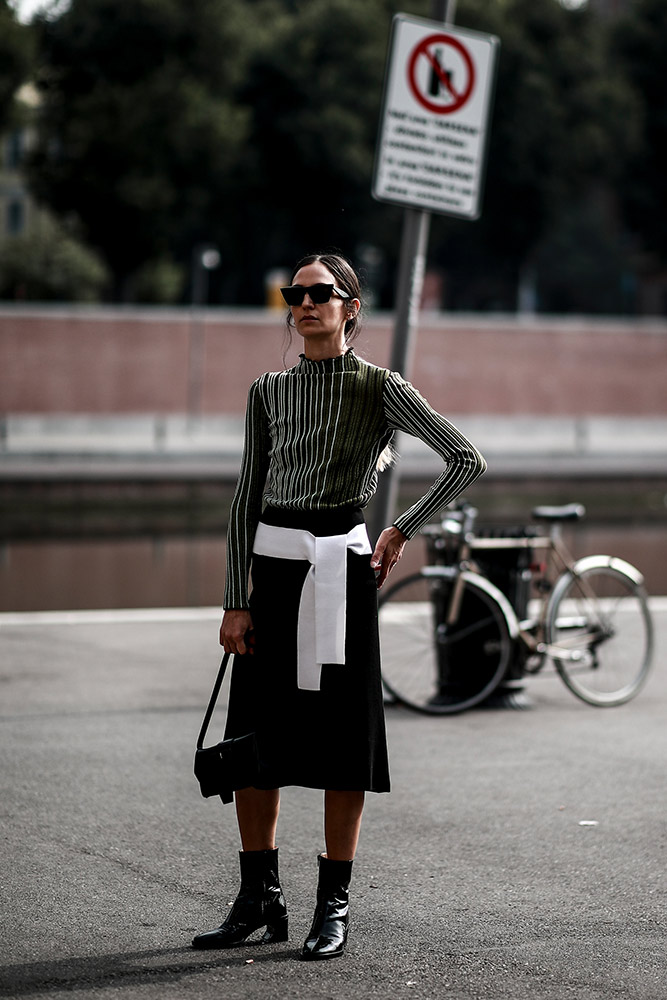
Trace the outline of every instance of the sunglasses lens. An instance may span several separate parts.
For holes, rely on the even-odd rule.
[[[312,286],[308,289],[308,291],[314,304],[322,304],[329,301],[333,292],[333,285],[329,284],[320,283]]]
[[[284,300],[288,306],[297,306],[301,305],[306,294],[308,294],[314,304],[322,304],[330,301],[334,288],[333,284],[321,283],[310,286],[302,286],[298,285],[282,287],[280,290]]]
[[[286,304],[290,306],[300,305],[304,296],[304,289],[300,286],[288,286],[286,287],[281,287],[280,291]]]

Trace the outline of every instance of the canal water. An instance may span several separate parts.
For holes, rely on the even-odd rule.
[[[160,607],[220,606],[224,587],[225,532],[230,493],[228,486],[175,496],[156,494],[98,496],[90,495],[5,497],[3,512],[4,529],[0,545],[0,611],[31,611]],[[604,552],[622,557],[642,570],[650,595],[667,595],[667,490],[662,482],[568,483],[523,484],[494,482],[476,487],[472,499],[480,510],[480,525],[510,527],[529,522],[529,508],[538,503],[585,502],[588,513],[585,520],[565,530],[565,539],[574,556]],[[397,578],[417,568],[425,559],[424,541],[417,538],[408,545],[404,559],[393,575]],[[401,499],[402,509],[418,496],[413,484]]]

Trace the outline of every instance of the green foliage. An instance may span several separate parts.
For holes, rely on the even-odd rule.
[[[226,0],[140,0],[127,5],[114,0],[76,0],[58,20],[40,22],[42,62],[39,80],[44,100],[39,144],[30,172],[35,193],[63,216],[75,211],[88,241],[102,252],[115,277],[118,295],[128,286],[128,277],[149,259],[164,256],[190,244],[208,224],[213,209],[229,191],[230,173],[246,135],[247,112],[232,99],[232,86],[240,79],[244,64],[240,35],[239,4]]]
[[[151,259],[136,271],[132,277],[131,288],[131,298],[135,301],[144,303],[165,304],[172,304],[179,301],[182,295],[186,282],[185,268],[168,258]]]
[[[634,281],[629,271],[627,255],[623,243],[620,239],[614,211],[607,198],[599,196],[589,196],[583,199],[576,199],[568,206],[540,244],[534,256],[539,276],[538,284],[540,307],[544,312],[555,313],[617,314],[631,312],[633,307]]]
[[[108,271],[98,257],[48,216],[43,216],[29,234],[10,237],[0,242],[0,298],[14,300],[47,301],[99,301],[109,281]]]
[[[210,276],[213,300],[262,302],[267,269],[291,264],[302,252],[338,246],[355,256],[363,245],[380,247],[390,268],[397,255],[401,211],[372,201],[370,185],[391,16],[406,5],[394,0],[135,0],[73,0],[69,9],[55,18],[38,20],[39,82],[43,99],[39,142],[31,168],[31,187],[62,218],[76,217],[86,240],[101,252],[113,275],[117,297],[171,300],[189,269],[193,244],[215,242],[222,254],[222,267]],[[667,40],[667,6],[663,0],[636,0],[609,56],[607,24],[592,9],[567,10],[555,0],[458,0],[457,23],[501,37],[501,49],[483,215],[476,224],[434,217],[430,259],[450,272],[454,304],[514,307],[513,290],[520,267],[549,259],[548,247],[577,241],[595,253],[597,236],[586,241],[570,219],[578,214],[602,235],[617,240],[617,230],[583,208],[593,192],[619,187],[631,223],[657,251],[667,254],[664,224],[667,127],[661,66]],[[429,0],[414,0],[409,13],[430,16]],[[626,263],[609,257],[608,273],[622,275]]]
[[[262,0],[254,5],[257,28],[245,85],[238,90],[239,101],[251,111],[251,122],[240,175],[244,211],[233,237],[234,255],[243,264],[242,298],[259,297],[263,273],[271,266],[292,264],[303,253],[330,247],[344,247],[351,254],[361,241],[396,244],[398,212],[371,201],[370,186],[391,17],[402,5],[381,0],[292,0]],[[417,4],[423,14],[429,4]]]
[[[0,136],[4,133],[8,127],[14,123],[15,115],[14,97],[17,90],[28,78],[32,56],[32,38],[29,29],[17,22],[15,15],[6,0],[0,0]]]
[[[517,269],[571,202],[578,199],[591,187],[617,177],[623,158],[636,145],[636,103],[621,78],[606,62],[605,37],[600,21],[587,9],[569,11],[553,0],[513,0],[491,5],[482,0],[462,0],[458,7],[461,23],[501,36],[501,48],[495,104],[492,121],[483,219],[464,234],[461,223],[448,229],[467,243],[474,242],[481,251]]]
[[[637,0],[617,26],[612,40],[611,59],[617,71],[633,90],[642,113],[639,117],[641,141],[621,175],[618,190],[628,223],[633,231],[641,234],[646,249],[654,252],[663,262],[667,260],[667,184],[667,104],[665,92],[665,53],[667,49],[667,4],[662,0]]]

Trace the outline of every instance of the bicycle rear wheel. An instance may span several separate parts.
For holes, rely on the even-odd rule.
[[[647,678],[651,663],[653,643],[652,624],[646,596],[639,574],[620,560],[609,557],[606,564],[593,565],[567,572],[555,585],[547,616],[547,642],[555,650],[552,654],[557,670],[567,686],[577,697],[594,706],[609,707],[627,702],[637,694]]]
[[[460,612],[456,623],[448,628],[444,623],[453,583],[450,572],[439,573],[434,566],[398,582],[381,598],[379,610],[382,674],[383,683],[387,692],[409,708],[429,714],[451,714],[468,709],[481,702],[493,692],[505,675],[511,659],[513,644],[503,612],[494,598],[472,580],[465,580]]]

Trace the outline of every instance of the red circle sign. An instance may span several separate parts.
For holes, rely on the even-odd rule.
[[[448,34],[435,34],[423,38],[411,54],[408,66],[408,80],[412,93],[420,104],[430,111],[439,114],[449,114],[461,108],[471,95],[475,80],[475,68],[469,52],[459,40]],[[467,79],[462,89],[455,89],[451,76],[443,67],[431,48],[437,45],[445,45],[454,49],[462,59],[466,71]],[[432,99],[434,95],[424,93],[424,86],[420,87],[417,77],[418,66],[425,60],[429,62],[438,90],[443,89],[452,97],[448,103],[440,103]]]

